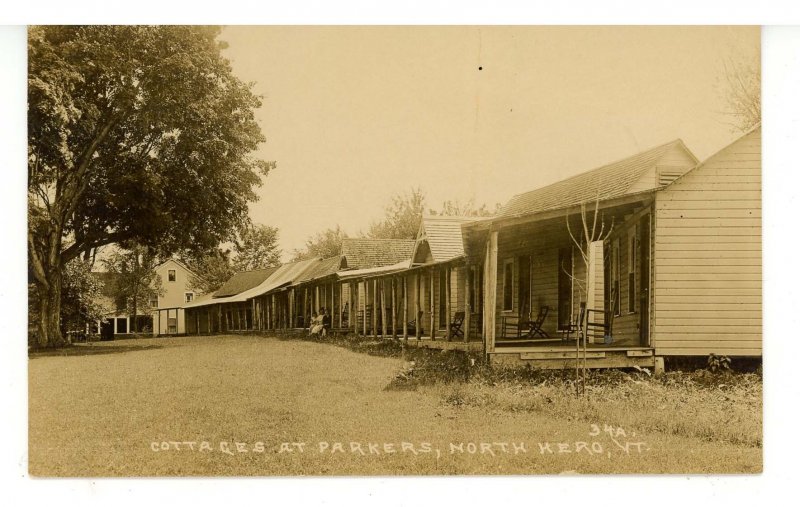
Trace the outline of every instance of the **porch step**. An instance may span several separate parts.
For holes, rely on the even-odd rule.
[[[490,354],[490,361],[495,364],[510,366],[530,365],[535,368],[544,369],[564,369],[575,368],[576,362],[576,350],[560,350],[522,351],[517,348],[513,350],[498,348]],[[585,356],[586,368],[595,369],[642,367],[655,368],[655,357],[652,349],[616,350],[607,350],[589,350],[584,354],[582,350],[579,355],[578,363],[582,364]]]

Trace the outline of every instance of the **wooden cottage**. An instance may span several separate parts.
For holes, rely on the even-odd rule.
[[[484,266],[483,328],[486,351],[492,360],[503,362],[532,362],[538,367],[559,368],[574,364],[576,327],[580,318],[581,302],[589,311],[583,314],[598,332],[590,338],[589,366],[654,365],[654,348],[651,339],[652,290],[654,209],[657,192],[697,165],[697,160],[679,139],[632,156],[542,188],[515,196],[503,207],[496,217],[464,226],[467,242],[467,266]],[[586,238],[585,230],[594,228],[596,233]],[[583,216],[588,219],[584,229]]]
[[[249,331],[253,329],[253,317],[252,306],[246,301],[233,301],[237,296],[262,284],[276,271],[277,267],[269,268],[236,273],[211,295],[203,298],[199,298],[183,307],[186,314],[186,329],[188,334],[207,334],[224,332]]]
[[[761,129],[761,125],[727,146],[656,194],[652,209],[652,307],[649,314],[650,344],[657,356],[706,356],[711,353],[729,356],[762,356]],[[637,289],[642,292],[642,281],[638,281]]]

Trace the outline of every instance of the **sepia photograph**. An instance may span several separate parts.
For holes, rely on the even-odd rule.
[[[44,25],[27,26],[27,472],[33,478],[140,477],[455,476],[759,474],[763,473],[761,35],[759,26],[438,26]]]

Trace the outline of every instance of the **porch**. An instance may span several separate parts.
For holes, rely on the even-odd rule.
[[[594,202],[584,212],[578,207],[507,220],[488,226],[483,237],[485,241],[486,290],[487,352],[495,362],[529,363],[541,368],[562,368],[575,363],[577,336],[586,333],[586,362],[589,367],[653,366],[655,360],[650,340],[652,298],[650,293],[652,266],[652,194],[644,193],[604,201],[599,204],[596,231],[604,230],[603,234],[589,235],[594,241],[587,242],[582,217],[585,212],[589,230],[594,222]],[[581,305],[587,309],[581,323]]]

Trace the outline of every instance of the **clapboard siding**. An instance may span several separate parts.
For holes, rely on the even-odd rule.
[[[628,189],[627,193],[634,193],[649,190],[659,186],[659,173],[663,170],[673,173],[683,174],[690,169],[695,166],[697,162],[682,143],[676,143],[657,161],[656,165],[650,168]]]
[[[761,135],[759,129],[741,138],[658,193],[655,202],[656,222],[654,254],[654,303],[653,342],[657,355],[705,355],[712,353],[731,355],[761,355],[762,326],[761,183]]]

